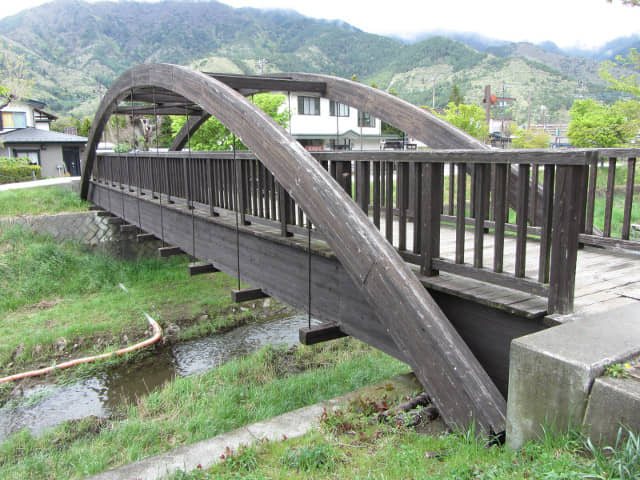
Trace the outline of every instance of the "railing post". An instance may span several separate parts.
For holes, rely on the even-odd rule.
[[[421,274],[428,276],[434,276],[438,274],[438,271],[432,268],[432,259],[440,257],[440,219],[443,201],[443,163],[426,163],[424,169],[423,178],[421,206],[423,214],[422,229],[422,243],[421,248],[423,261],[421,267]]]
[[[280,218],[281,230],[281,236],[286,237],[293,236],[293,234],[287,230],[287,225],[289,222],[291,216],[290,197],[287,191],[278,183],[278,198]]]
[[[584,175],[586,175],[586,165],[558,165],[557,170],[555,189],[555,197],[553,207],[551,261],[550,281],[548,305],[548,313],[568,314],[573,311],[575,288],[575,281],[578,244],[578,238],[580,227],[580,211],[586,206],[579,202],[585,198],[581,190],[584,188]]]

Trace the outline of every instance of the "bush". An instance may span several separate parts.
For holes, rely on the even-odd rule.
[[[5,166],[0,166],[0,184],[13,183],[15,182],[30,181],[34,179],[41,179],[41,167],[37,165],[30,165]]]

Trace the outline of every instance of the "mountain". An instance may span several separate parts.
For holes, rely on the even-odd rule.
[[[445,105],[453,83],[457,83],[469,101],[480,101],[486,83],[501,94],[504,83],[505,95],[518,98],[510,113],[521,121],[531,101],[535,105],[545,104],[550,114],[564,115],[577,95],[603,95],[604,86],[597,75],[598,63],[592,60],[564,55],[547,45],[543,48],[528,44],[511,44],[475,35],[459,36],[460,41],[442,36],[433,36],[411,43],[364,32],[343,22],[311,19],[292,11],[243,8],[238,9],[213,1],[202,2],[169,0],[160,3],[110,2],[89,3],[79,0],[58,0],[0,20],[0,64],[12,56],[24,55],[27,68],[35,83],[33,97],[48,102],[51,109],[58,114],[93,115],[100,95],[126,69],[143,62],[168,62],[191,66],[204,71],[251,74],[260,73],[258,59],[266,59],[263,72],[302,71],[329,73],[344,77],[356,75],[359,80],[390,90],[415,103],[431,105],[435,83],[436,104]]]

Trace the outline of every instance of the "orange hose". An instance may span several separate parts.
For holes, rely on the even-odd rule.
[[[29,371],[5,377],[0,379],[0,383],[3,383],[18,380],[29,377],[37,376],[49,373],[55,370],[62,370],[80,364],[93,362],[93,361],[110,357],[114,355],[122,355],[145,347],[154,344],[162,338],[162,330],[159,324],[151,317],[146,313],[143,312],[148,321],[152,326],[154,333],[152,337],[137,344],[111,352],[99,355],[72,360],[56,365],[36,370]],[[127,292],[126,288],[121,284],[121,288]]]

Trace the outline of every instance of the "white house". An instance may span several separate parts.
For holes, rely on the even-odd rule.
[[[31,100],[13,100],[0,110],[0,156],[7,157],[28,157],[33,164],[40,165],[43,177],[61,176],[67,173],[73,176],[80,175],[80,155],[88,138],[51,131],[50,123],[58,117],[44,111],[46,104],[42,102]]]
[[[291,116],[289,124],[290,134],[296,139],[308,150],[316,151],[327,150],[380,150],[385,140],[398,139],[397,135],[382,135],[381,130],[381,121],[365,112],[360,112],[356,109],[329,99],[310,94],[290,94],[290,100],[281,107],[290,109]]]

